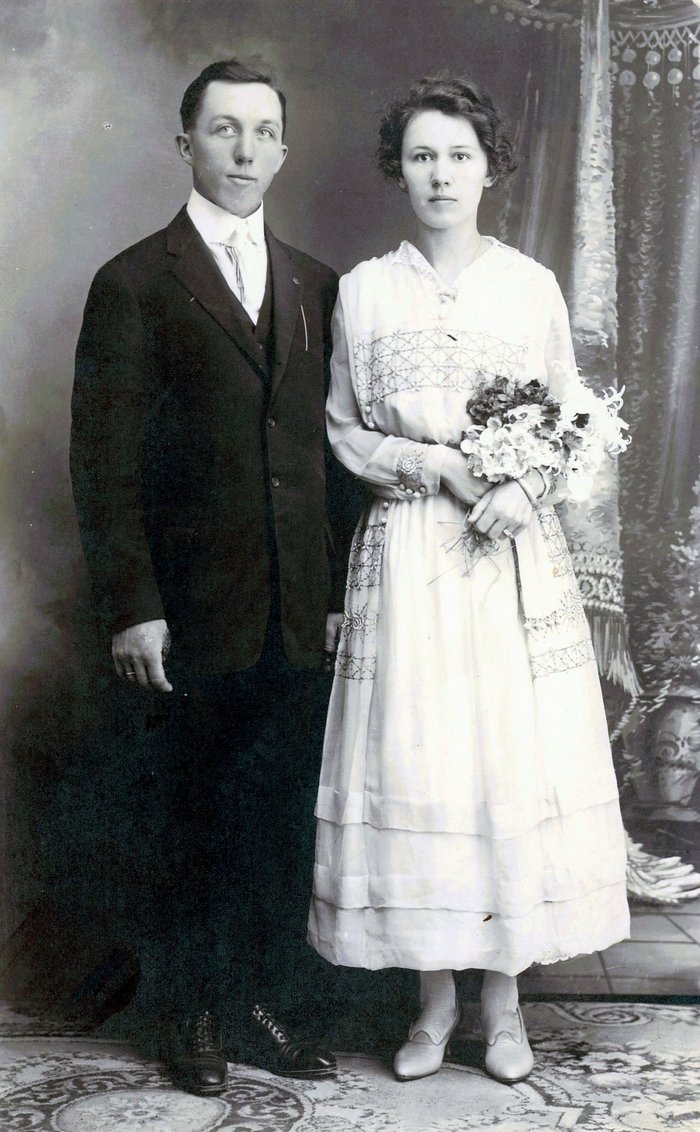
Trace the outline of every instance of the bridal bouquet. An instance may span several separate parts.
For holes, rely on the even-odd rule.
[[[562,401],[557,400],[546,386],[535,379],[522,385],[504,375],[482,379],[466,406],[472,423],[463,434],[460,446],[473,473],[495,484],[522,477],[532,469],[539,469],[555,478],[565,475],[569,494],[575,499],[586,498],[603,453],[615,454],[624,450],[630,440],[623,434],[628,425],[617,416],[623,400],[621,394],[611,389],[600,397],[578,383]],[[465,553],[490,553],[498,547],[494,541],[465,526],[462,543]]]
[[[627,425],[617,415],[622,403],[622,395],[612,389],[599,398],[587,387],[579,385],[560,403],[545,385],[534,379],[525,384],[519,384],[509,377],[498,376],[481,382],[466,405],[473,424],[464,432],[460,446],[473,473],[495,484],[520,477],[535,468],[566,477],[568,490],[573,498],[584,498],[588,493],[597,468],[604,453],[615,454],[624,450],[630,440],[622,434]]]

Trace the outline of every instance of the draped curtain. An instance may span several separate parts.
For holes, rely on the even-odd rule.
[[[658,802],[659,731],[666,707],[700,700],[700,357],[700,11],[688,0],[497,0],[481,7],[493,17],[537,35],[523,100],[518,149],[526,161],[499,208],[500,237],[553,267],[568,299],[579,365],[593,387],[625,386],[625,411],[633,441],[617,469],[608,461],[587,506],[565,509],[562,519],[570,541],[592,628],[613,735],[622,738],[616,751],[622,784],[629,798]],[[700,767],[700,712],[672,738],[670,758],[696,776]]]
[[[625,744],[640,800],[689,807],[684,817],[698,817],[700,754],[700,621],[700,117],[700,12],[690,4],[666,4],[644,20],[631,18],[613,28],[611,48],[615,81],[614,123],[616,213],[618,218],[619,321],[620,327],[618,366],[634,440],[621,465],[622,542],[626,560],[626,590],[632,646],[644,685],[643,716]]]

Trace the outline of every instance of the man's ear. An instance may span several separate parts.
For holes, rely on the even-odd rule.
[[[184,133],[176,135],[175,142],[179,153],[182,158],[188,165],[192,165],[193,161],[192,149],[189,134]]]

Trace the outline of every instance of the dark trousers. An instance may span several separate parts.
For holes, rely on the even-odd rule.
[[[322,1005],[327,967],[304,942],[313,865],[314,804],[318,778],[329,677],[294,670],[284,658],[279,628],[272,623],[261,658],[254,667],[240,673],[193,678],[174,669],[169,673],[175,690],[160,703],[161,712],[141,740],[144,752],[126,804],[138,811],[129,836],[133,883],[128,900],[130,930],[141,964],[141,981],[134,1007],[146,1021],[186,1016],[207,1007],[223,1017],[229,1047],[245,1029],[244,1016],[252,1001],[267,1001],[286,1021],[316,1013]]]

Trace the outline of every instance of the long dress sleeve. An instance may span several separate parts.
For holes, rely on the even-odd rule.
[[[376,494],[386,498],[409,500],[418,495],[434,495],[440,490],[440,470],[445,449],[443,445],[419,443],[402,437],[387,435],[378,429],[367,413],[364,417],[358,401],[353,359],[349,347],[349,337],[343,305],[341,288],[333,316],[333,351],[331,363],[331,381],[326,413],[329,438],[336,457]]]
[[[577,367],[570,327],[568,311],[563,295],[556,279],[552,276],[553,295],[551,305],[551,312],[545,344],[545,363],[548,385],[559,401],[563,401],[569,394],[583,386]]]
[[[598,397],[584,382],[577,368],[566,302],[556,281],[551,275],[553,293],[551,301],[549,323],[544,345],[544,359],[548,386],[561,405],[563,414],[572,418],[582,413],[588,417],[588,441],[585,452],[576,466],[565,475],[558,475],[545,501],[547,505],[560,502],[566,498],[585,499],[590,492],[598,468],[606,456],[622,451],[628,442],[621,431],[625,427],[617,415],[622,399],[613,391]]]

